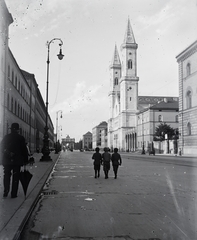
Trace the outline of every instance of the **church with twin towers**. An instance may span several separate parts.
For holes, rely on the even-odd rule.
[[[131,25],[129,18],[128,21],[125,36],[122,44],[120,48],[120,56],[116,44],[110,68],[110,87],[108,96],[109,98],[109,117],[108,124],[107,143],[108,147],[112,149],[116,147],[122,151],[134,151],[141,148],[144,143],[145,137],[144,130],[142,125],[144,120],[143,117],[143,112],[151,106],[156,105],[161,102],[165,102],[167,98],[167,100],[173,99],[173,97],[142,96],[138,96],[138,86],[139,78],[137,74],[137,53],[138,45],[136,42],[133,31]],[[153,136],[154,132],[149,132],[149,136],[147,140],[147,144],[153,140]],[[147,116],[147,120],[151,121],[151,116]]]
[[[110,148],[117,147],[121,149],[125,150],[127,141],[127,136],[132,133],[132,141],[135,147],[137,138],[136,129],[136,115],[138,111],[138,84],[139,78],[137,75],[137,50],[138,46],[135,40],[129,18],[128,23],[125,35],[124,40],[121,46],[121,59],[120,59],[117,47],[116,45],[115,48],[114,53],[110,67],[110,81],[109,102],[110,109],[109,111],[108,132],[108,145]]]

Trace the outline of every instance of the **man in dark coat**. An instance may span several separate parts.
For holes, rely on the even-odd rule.
[[[122,163],[122,160],[120,154],[118,152],[118,148],[114,148],[114,153],[112,155],[112,159],[111,157],[113,169],[115,176],[114,178],[116,179],[117,178],[117,174],[119,165],[123,164]]]
[[[20,172],[21,166],[27,164],[28,160],[28,153],[26,145],[25,139],[23,136],[19,135],[19,124],[14,122],[11,126],[11,133],[5,136],[2,141],[1,146],[2,158],[2,162],[4,169],[4,181],[3,179],[4,187],[4,193],[3,197],[7,197],[10,190],[10,184],[11,174],[12,176],[12,181],[11,196],[12,198],[16,198],[17,196],[19,181]]]
[[[95,174],[95,178],[100,177],[100,164],[101,166],[102,157],[100,153],[99,154],[100,149],[98,147],[94,150],[97,151],[93,154],[92,159],[94,159],[94,164],[93,162],[94,166]]]
[[[109,152],[109,148],[105,147],[104,149],[104,153],[102,155],[102,160],[103,168],[105,175],[105,179],[108,179],[108,174],[110,169],[110,165],[111,155]]]

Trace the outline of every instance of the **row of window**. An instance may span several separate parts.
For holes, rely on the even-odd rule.
[[[149,119],[147,118],[149,117],[142,119],[141,120],[139,116],[138,119],[138,123],[148,122]],[[163,122],[164,121],[164,117],[161,115],[159,115],[158,118],[158,122]],[[175,118],[175,122],[179,123],[177,122],[179,122],[178,115],[176,115]]]
[[[161,122],[165,121],[164,120],[162,115],[159,115],[158,117],[158,121]],[[177,122],[179,122],[178,115],[176,115],[175,118],[175,122],[179,123]]]
[[[132,61],[130,58],[127,63],[127,65],[128,69],[132,69],[133,66]],[[114,85],[118,85],[118,79],[116,76],[114,80]],[[117,75],[117,72],[116,73]]]
[[[30,100],[30,98],[27,93],[27,92],[23,86],[20,82],[20,80],[16,77],[18,76],[14,74],[14,70],[12,70],[12,75],[10,69],[10,65],[8,65],[8,79],[12,82],[13,86],[17,89],[26,102],[29,104]]]
[[[7,109],[20,118],[24,121],[29,124],[29,115],[22,107],[19,103],[17,105],[17,101],[13,99],[13,98],[12,96],[10,100],[9,92],[7,95]]]
[[[191,108],[192,106],[192,94],[191,90],[188,90],[186,94],[186,108]],[[187,63],[186,70],[186,76],[189,77],[187,76],[191,75],[191,63]]]

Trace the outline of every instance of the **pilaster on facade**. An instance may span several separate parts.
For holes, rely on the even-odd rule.
[[[180,53],[176,58],[178,63],[179,75],[179,97],[180,95],[179,102],[179,134],[180,132],[179,145],[180,149],[182,152],[182,154],[197,154],[197,123],[196,119],[197,111],[197,93],[196,88],[197,66],[196,64],[197,60],[197,40]]]

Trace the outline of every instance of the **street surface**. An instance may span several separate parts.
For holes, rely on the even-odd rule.
[[[132,155],[131,153],[126,153],[122,154],[123,163],[118,172],[118,178],[114,179],[113,171],[111,166],[109,175],[109,179],[104,179],[104,174],[102,168],[100,178],[95,179],[94,174],[92,156],[93,152],[72,152],[62,152],[47,183],[42,196],[23,234],[22,240],[41,239],[85,239],[92,240],[111,239],[122,240],[126,239],[141,240],[197,240],[197,163],[194,159],[188,158]]]

